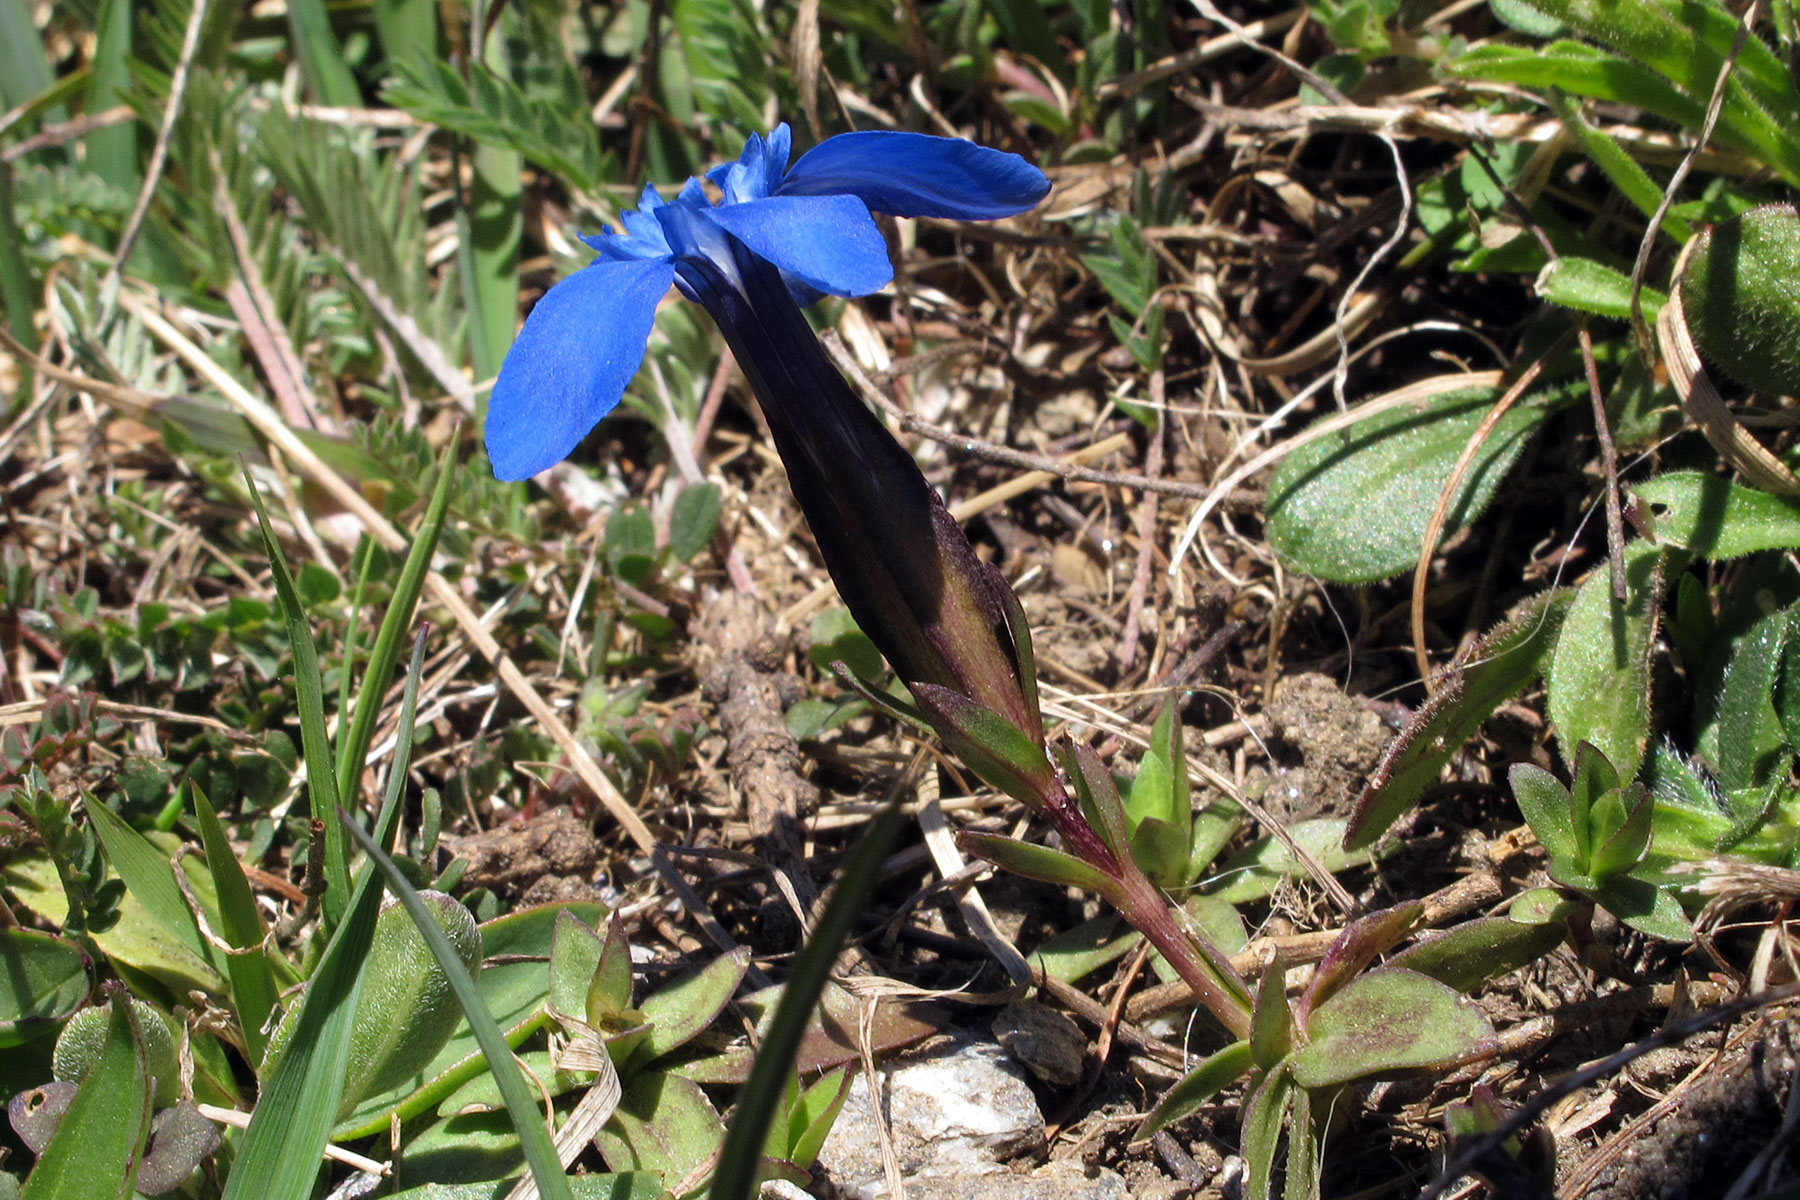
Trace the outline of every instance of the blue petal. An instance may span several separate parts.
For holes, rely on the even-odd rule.
[[[846,296],[862,296],[879,290],[893,278],[886,243],[864,204],[853,196],[783,196],[717,208],[709,214],[715,224],[737,238],[753,252],[816,291]]]
[[[641,362],[658,302],[671,285],[675,267],[664,260],[599,261],[556,284],[536,305],[506,357],[489,400],[484,441],[496,476],[503,480],[525,480],[564,458],[597,422],[613,409]]]
[[[768,197],[778,184],[786,168],[791,151],[791,130],[783,122],[766,138],[751,133],[738,160],[709,170],[706,177],[720,187],[726,204],[735,204]]]
[[[1035,166],[1017,155],[984,147],[963,139],[937,137],[907,132],[871,131],[834,135],[803,155],[774,191],[781,196],[845,194],[860,197],[871,211],[906,217],[916,216],[971,220],[997,219],[1032,209],[1048,192],[1050,182]]]

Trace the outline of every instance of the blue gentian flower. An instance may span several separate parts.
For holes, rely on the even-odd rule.
[[[550,290],[534,309],[506,359],[490,400],[485,441],[498,477],[523,479],[557,462],[615,405],[640,363],[658,302],[671,285],[706,308],[724,335],[760,406],[825,565],[854,618],[908,685],[928,718],[948,732],[968,713],[994,713],[1041,748],[1043,733],[1021,611],[1000,571],[980,559],[912,459],[847,385],[819,344],[800,307],[826,293],[857,297],[880,289],[892,278],[886,243],[869,212],[962,219],[991,219],[1030,209],[1049,189],[1044,175],[1020,157],[959,140],[896,132],[849,133],[826,140],[787,169],[791,135],[783,124],[766,139],[752,136],[739,159],[708,174],[722,196],[716,204],[694,179],[670,202],[647,188],[637,211],[622,215],[623,232],[586,239],[600,257]],[[1045,759],[1033,779],[1052,780]]]
[[[870,213],[977,220],[1015,215],[1034,206],[1049,190],[1045,176],[1023,158],[956,139],[882,130],[829,137],[788,168],[792,134],[784,123],[766,138],[752,134],[738,161],[708,172],[723,196],[714,204],[699,181],[691,179],[672,202],[646,187],[637,211],[622,213],[623,232],[583,238],[599,255],[589,266],[558,283],[539,301],[507,356],[490,398],[485,437],[490,459],[499,479],[522,480],[560,461],[614,407],[640,364],[658,303],[671,285],[707,308],[722,326],[753,286],[748,276],[773,267],[792,298],[803,306],[827,294],[856,297],[876,292],[892,279],[886,244]],[[732,328],[723,330],[738,350]]]

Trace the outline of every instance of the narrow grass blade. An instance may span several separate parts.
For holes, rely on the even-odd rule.
[[[119,105],[129,78],[128,66],[132,39],[132,7],[128,0],[102,0],[96,20],[96,44],[85,96],[85,111],[92,116]],[[139,184],[138,131],[135,122],[127,122],[92,131],[83,140],[86,165],[106,182],[127,192],[135,192]]]
[[[458,211],[459,259],[468,321],[472,363],[478,380],[494,377],[514,337],[518,298],[518,257],[523,225],[520,207],[522,159],[518,150],[475,142],[471,150],[471,184]],[[492,37],[479,57],[502,80],[510,78],[503,37]],[[485,414],[485,396],[479,401]]]
[[[21,237],[14,216],[11,166],[0,161],[0,305],[6,310],[9,333],[28,351],[36,353],[39,343],[33,318],[35,289],[23,253]],[[31,375],[21,364],[19,385],[15,392],[12,407],[23,407],[33,394]]]
[[[168,856],[103,803],[92,799],[85,805],[90,823],[112,866],[129,891],[169,934],[197,956],[216,965],[211,948],[201,936],[193,913],[182,894]]]
[[[268,1041],[262,1029],[273,1007],[277,988],[268,960],[261,948],[266,930],[241,864],[209,801],[198,782],[187,783],[201,835],[205,855],[214,883],[220,911],[220,934],[234,949],[257,952],[225,956],[233,1003],[250,1063],[259,1064]]]
[[[812,934],[798,956],[732,1116],[709,1195],[711,1200],[747,1200],[755,1193],[760,1165],[760,1152],[775,1114],[782,1110],[794,1057],[845,936],[862,914],[879,874],[879,867],[899,829],[903,813],[897,804],[890,804],[877,815],[844,862],[840,880]]]
[[[368,667],[346,734],[341,738],[336,768],[338,795],[352,797],[374,733],[388,679],[396,665],[405,633],[411,627],[413,616],[442,529],[455,468],[454,454],[461,430],[453,429],[439,462],[439,474],[424,517],[403,567],[371,650]],[[349,662],[343,667],[348,676]]]
[[[32,17],[29,0],[0,0],[0,99],[9,110],[21,104],[53,85],[52,73]],[[51,119],[61,119],[59,112]]]
[[[477,144],[471,153],[472,182],[467,194],[467,213],[458,222],[467,232],[463,282],[468,309],[472,359],[477,378],[486,379],[495,376],[514,337],[518,298],[517,264],[522,227],[519,207],[522,158],[515,150]]]
[[[332,31],[324,0],[288,0],[287,10],[297,58],[309,91],[322,105],[352,108],[360,107],[362,102],[359,88],[345,61],[341,47]]]
[[[328,922],[334,924],[346,909],[350,889],[345,844],[341,825],[334,819],[340,800],[324,715],[322,680],[318,666],[316,644],[257,487],[246,466],[243,475],[253,503],[289,637],[295,670],[295,681],[312,818],[325,823],[325,876],[327,887],[323,906]]]
[[[152,1083],[135,1018],[123,987],[112,985],[106,1038],[100,1053],[20,1193],[20,1200],[128,1200],[133,1196],[140,1155],[151,1117]]]
[[[221,1200],[310,1200],[340,1100],[364,964],[372,941],[382,891],[373,871],[365,869],[358,877],[346,911],[311,980],[289,1045],[262,1091]],[[403,722],[393,775],[375,825],[374,842],[385,845],[398,824],[423,647],[422,639],[415,650],[403,704]]]
[[[398,62],[435,59],[437,40],[437,5],[435,0],[373,0],[372,9],[385,60],[390,68]]]
[[[502,1034],[482,1002],[475,983],[462,964],[455,949],[398,868],[373,840],[346,817],[343,824],[384,878],[388,889],[407,909],[432,952],[449,979],[501,1093],[540,1195],[547,1200],[572,1200],[572,1194],[551,1137],[538,1112],[536,1102]]]

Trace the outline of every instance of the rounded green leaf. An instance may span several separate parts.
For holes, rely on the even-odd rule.
[[[1306,1031],[1312,1041],[1289,1059],[1295,1082],[1306,1088],[1327,1087],[1359,1079],[1417,1070],[1440,1069],[1494,1052],[1497,1043],[1491,1026],[1475,1004],[1438,981],[1409,970],[1389,967],[1372,970],[1353,980],[1311,1014]]]
[[[1800,394],[1800,290],[1794,286],[1800,275],[1800,216],[1792,205],[1768,205],[1702,231],[1678,283],[1684,309],[1693,337],[1703,355],[1744,386],[1773,394]]]
[[[1324,579],[1347,583],[1378,582],[1408,569],[1418,560],[1427,523],[1461,453],[1497,398],[1493,388],[1474,388],[1437,395],[1418,406],[1404,406],[1377,414],[1299,448],[1284,458],[1271,479],[1266,507],[1268,540],[1287,567]],[[1555,404],[1518,404],[1500,420],[1479,449],[1450,507],[1445,535],[1479,517],[1529,437],[1553,411]]]
[[[81,1004],[89,989],[88,958],[77,944],[43,933],[22,929],[0,930],[0,956],[8,965],[8,970],[0,975],[0,1048],[14,1046],[56,1029],[56,1024]]]

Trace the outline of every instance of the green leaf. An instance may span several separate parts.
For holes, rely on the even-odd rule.
[[[957,842],[965,852],[993,863],[1005,870],[1042,882],[1104,894],[1111,891],[1111,879],[1100,870],[1062,851],[997,835],[971,831],[960,831]]]
[[[1438,981],[1459,993],[1469,993],[1486,981],[1528,965],[1553,951],[1567,936],[1566,921],[1525,922],[1512,916],[1495,916],[1466,921],[1438,935],[1429,936],[1388,959],[1387,966],[1405,969]]]
[[[1626,551],[1627,600],[1622,606],[1613,598],[1610,571],[1603,567],[1593,572],[1581,586],[1564,622],[1547,674],[1549,716],[1567,760],[1573,760],[1575,745],[1584,740],[1599,749],[1623,778],[1635,776],[1650,735],[1651,669],[1662,582],[1662,554],[1656,548],[1635,542]]]
[[[497,1024],[487,1010],[458,948],[452,945],[437,919],[378,844],[345,816],[344,825],[383,877],[387,887],[406,909],[450,984],[498,1084],[540,1194],[548,1200],[572,1200],[567,1181],[550,1135],[536,1106],[536,1099],[526,1083]],[[410,730],[410,711],[402,719],[402,728]],[[396,763],[396,776],[404,774],[403,763]],[[416,677],[408,691],[416,690]]]
[[[1533,0],[1535,6],[1588,38],[1603,43],[1662,74],[1682,88],[1688,96],[1702,100],[1709,97],[1738,33],[1738,17],[1717,3],[1659,3],[1654,0]],[[1792,182],[1797,153],[1793,135],[1800,97],[1785,65],[1758,36],[1745,39],[1728,79],[1720,127],[1765,150],[1771,165],[1783,170]]]
[[[580,902],[531,907],[481,924],[483,947],[490,960],[484,966],[478,982],[484,1005],[504,1031],[506,1042],[516,1047],[546,1023],[547,973],[544,962],[553,952],[554,926],[566,910],[582,923],[603,921],[607,910],[595,903]],[[488,1068],[472,1029],[465,1022],[420,1074],[425,1083],[365,1099],[333,1132],[333,1140],[348,1141],[384,1133],[394,1115],[405,1121],[439,1104],[447,1095]],[[580,1004],[571,1015],[581,1015]]]
[[[103,1047],[20,1193],[20,1200],[130,1200],[139,1169],[139,1154],[148,1131],[152,1108],[152,1083],[132,1007],[122,986],[112,986],[107,1031]]]
[[[342,797],[357,797],[358,784],[389,684],[413,620],[443,528],[455,471],[455,449],[460,439],[452,433],[438,462],[438,473],[423,518],[409,548],[380,623],[351,717],[348,732],[341,738],[336,765],[337,792]]]
[[[309,1200],[339,1105],[368,951],[373,940],[381,894],[374,872],[365,866],[347,899],[344,917],[335,930],[307,987],[287,1050],[261,1090],[255,1111],[242,1139],[221,1200]],[[374,845],[391,841],[401,812],[399,798],[406,778],[423,644],[417,641],[402,704],[397,746],[388,790],[375,822]],[[329,758],[323,753],[314,785],[331,780]],[[257,503],[266,543],[274,544],[258,498]],[[311,686],[316,697],[319,687],[315,669]],[[285,569],[277,569],[277,582],[285,578]]]
[[[186,785],[190,793],[206,859],[218,897],[221,922],[220,934],[234,949],[256,951],[225,956],[234,1010],[250,1062],[261,1063],[268,1040],[263,1028],[273,1008],[278,988],[262,943],[266,930],[241,864],[199,783],[191,780]]]
[[[1602,882],[1593,892],[1594,899],[1622,922],[1640,931],[1673,942],[1684,943],[1693,940],[1693,930],[1678,899],[1668,890],[1641,879],[1628,876]]]
[[[1248,1073],[1253,1065],[1250,1042],[1238,1041],[1206,1057],[1187,1073],[1160,1099],[1135,1132],[1132,1141],[1138,1142],[1190,1115],[1220,1092]]]
[[[1285,1061],[1266,1074],[1259,1085],[1254,1088],[1244,1105],[1239,1149],[1246,1166],[1244,1192],[1246,1200],[1269,1200],[1272,1193],[1274,1165],[1282,1132],[1296,1099],[1295,1081]]]
[[[92,64],[84,97],[84,109],[90,115],[99,114],[121,103],[129,81],[132,41],[132,7],[128,0],[102,0],[95,16],[95,41]],[[135,192],[139,184],[137,125],[129,121],[112,127],[93,130],[83,140],[85,166],[112,186],[127,192]]]
[[[1269,542],[1288,568],[1334,582],[1362,583],[1383,581],[1417,563],[1426,527],[1457,460],[1499,394],[1492,388],[1472,388],[1434,396],[1420,404],[1387,410],[1302,446],[1283,458],[1271,479],[1266,506]],[[1555,397],[1516,405],[1497,424],[1480,447],[1448,511],[1445,536],[1481,516],[1530,435],[1566,400]]]
[[[766,1143],[768,1128],[780,1107],[795,1058],[845,936],[860,918],[900,824],[904,810],[891,802],[880,811],[845,859],[838,883],[813,931],[797,958],[746,1082],[738,1097],[709,1193],[709,1200],[747,1200],[756,1190],[760,1167],[756,1151]]]
[[[1575,137],[1589,157],[1598,165],[1619,192],[1646,218],[1653,217],[1661,206],[1662,189],[1616,140],[1588,122],[1580,107],[1559,90],[1552,88],[1549,97],[1564,125]],[[1669,212],[1662,219],[1661,230],[1678,244],[1686,241],[1691,234],[1687,222]],[[1649,297],[1645,296],[1646,317],[1650,312]]]
[[[209,966],[165,929],[135,897],[127,893],[118,906],[116,921],[103,932],[88,936],[108,959],[135,968],[183,995],[192,989],[215,993],[222,991],[225,983]],[[43,854],[23,855],[5,864],[3,878],[22,903],[50,923],[61,926],[68,914],[68,901],[55,865]]]
[[[568,1016],[586,1017],[588,990],[601,961],[603,942],[600,936],[571,912],[565,909],[556,911],[549,970],[550,974],[548,1004],[558,1013]]]
[[[152,917],[182,945],[198,957],[211,963],[211,949],[201,937],[198,925],[179,888],[169,858],[103,803],[93,799],[85,806],[95,833],[105,850],[109,860],[131,894],[139,900]]]
[[[53,1031],[82,1003],[88,993],[90,968],[87,955],[77,943],[37,931],[16,928],[0,930],[0,958],[8,967],[0,976],[0,1049],[13,1047]]]
[[[1763,786],[1774,776],[1786,777],[1794,754],[1774,703],[1793,611],[1779,610],[1764,617],[1733,644],[1718,702],[1719,783],[1729,792]]]
[[[1699,557],[1715,561],[1732,559],[1763,550],[1800,548],[1800,501],[1763,492],[1737,483],[1722,475],[1686,471],[1666,473],[1632,487],[1633,494],[1652,508],[1656,542],[1689,550]]]
[[[723,1134],[720,1117],[698,1084],[681,1077],[658,1071],[646,1071],[627,1081],[618,1110],[593,1139],[610,1169],[659,1172],[671,1186],[717,1153]]]
[[[288,0],[287,11],[303,77],[316,102],[322,105],[345,108],[360,108],[362,104],[360,92],[331,27],[324,0]]]
[[[1800,393],[1800,290],[1793,285],[1800,274],[1800,215],[1792,205],[1768,205],[1702,231],[1679,281],[1683,310],[1700,353],[1745,387],[1778,395]]]
[[[509,79],[483,66],[472,67],[466,81],[451,62],[414,58],[392,63],[395,75],[382,93],[385,102],[418,118],[487,145],[514,151],[535,165],[561,176],[576,192],[598,192],[613,169],[610,157],[602,151],[597,130],[591,122],[569,120],[571,106],[583,103],[578,80],[572,73],[561,83],[567,99],[528,95]]]
[[[1283,842],[1267,834],[1231,856],[1212,871],[1212,877],[1223,882],[1208,893],[1233,905],[1268,897],[1283,880],[1304,877],[1306,871]],[[1333,873],[1370,862],[1373,858],[1366,850],[1345,848],[1348,822],[1337,818],[1319,818],[1294,823],[1287,831],[1296,843],[1313,855],[1324,869]]]
[[[946,687],[916,681],[908,685],[917,704],[948,747],[981,779],[1033,808],[1042,807],[1044,794],[1055,784],[1054,773],[1040,745],[999,713]]]
[[[1073,983],[1121,957],[1141,942],[1141,935],[1129,930],[1120,931],[1121,922],[1116,914],[1108,913],[1083,922],[1050,937],[1027,956],[1048,976],[1066,983]]]
[[[686,486],[678,493],[670,511],[669,524],[669,548],[676,560],[685,563],[696,557],[708,544],[716,528],[722,505],[722,491],[715,483],[701,483]]]
[[[1552,857],[1576,858],[1576,841],[1570,806],[1570,792],[1550,773],[1532,764],[1518,763],[1509,768],[1508,779],[1522,814],[1540,843]]]
[[[41,37],[32,18],[32,6],[25,0],[0,0],[0,100],[8,109],[22,105],[51,88],[54,79]]]
[[[1609,836],[1601,838],[1597,828],[1594,848],[1588,870],[1598,881],[1629,872],[1643,857],[1651,839],[1653,807],[1646,790],[1640,785],[1634,785],[1607,793],[1621,811],[1617,817],[1609,817],[1607,823],[1615,826]]]
[[[1303,1088],[1327,1087],[1355,1080],[1416,1070],[1441,1069],[1492,1053],[1498,1044],[1491,1026],[1476,1005],[1440,982],[1408,970],[1384,967],[1370,970],[1349,983],[1311,1014],[1308,1024],[1310,1043],[1294,1053],[1290,1061],[1295,1081]]]
[[[650,1028],[638,1056],[640,1061],[650,1063],[685,1044],[709,1027],[731,1000],[749,967],[751,953],[744,946],[716,958],[700,970],[664,986],[644,1000],[641,1011]]]
[[[335,816],[341,803],[324,716],[322,683],[314,638],[254,479],[245,465],[242,474],[258,518],[259,528],[290,642],[294,665],[294,678],[312,819],[324,822],[326,894],[322,905],[329,926],[341,917],[349,900],[350,886],[343,831]]]
[[[1548,263],[1538,275],[1535,286],[1538,295],[1544,299],[1572,310],[1624,320],[1631,318],[1630,281],[1627,275],[1592,259],[1569,255],[1562,255]],[[1667,299],[1666,295],[1649,286],[1641,289],[1642,308],[1646,319],[1653,321]]]
[[[1189,860],[1190,838],[1187,831],[1160,818],[1148,817],[1139,822],[1130,835],[1129,853],[1140,869],[1157,885],[1164,888],[1180,888],[1190,882]]]
[[[1255,993],[1249,1042],[1252,1060],[1257,1067],[1266,1070],[1274,1069],[1294,1048],[1298,1036],[1294,1013],[1285,993],[1286,962],[1278,952],[1264,969]]]
[[[800,1091],[798,1074],[790,1082],[786,1129],[772,1129],[764,1152],[766,1157],[783,1159],[805,1170],[812,1167],[836,1118],[849,1097],[852,1081],[850,1069],[847,1065],[827,1073],[804,1091]]]

